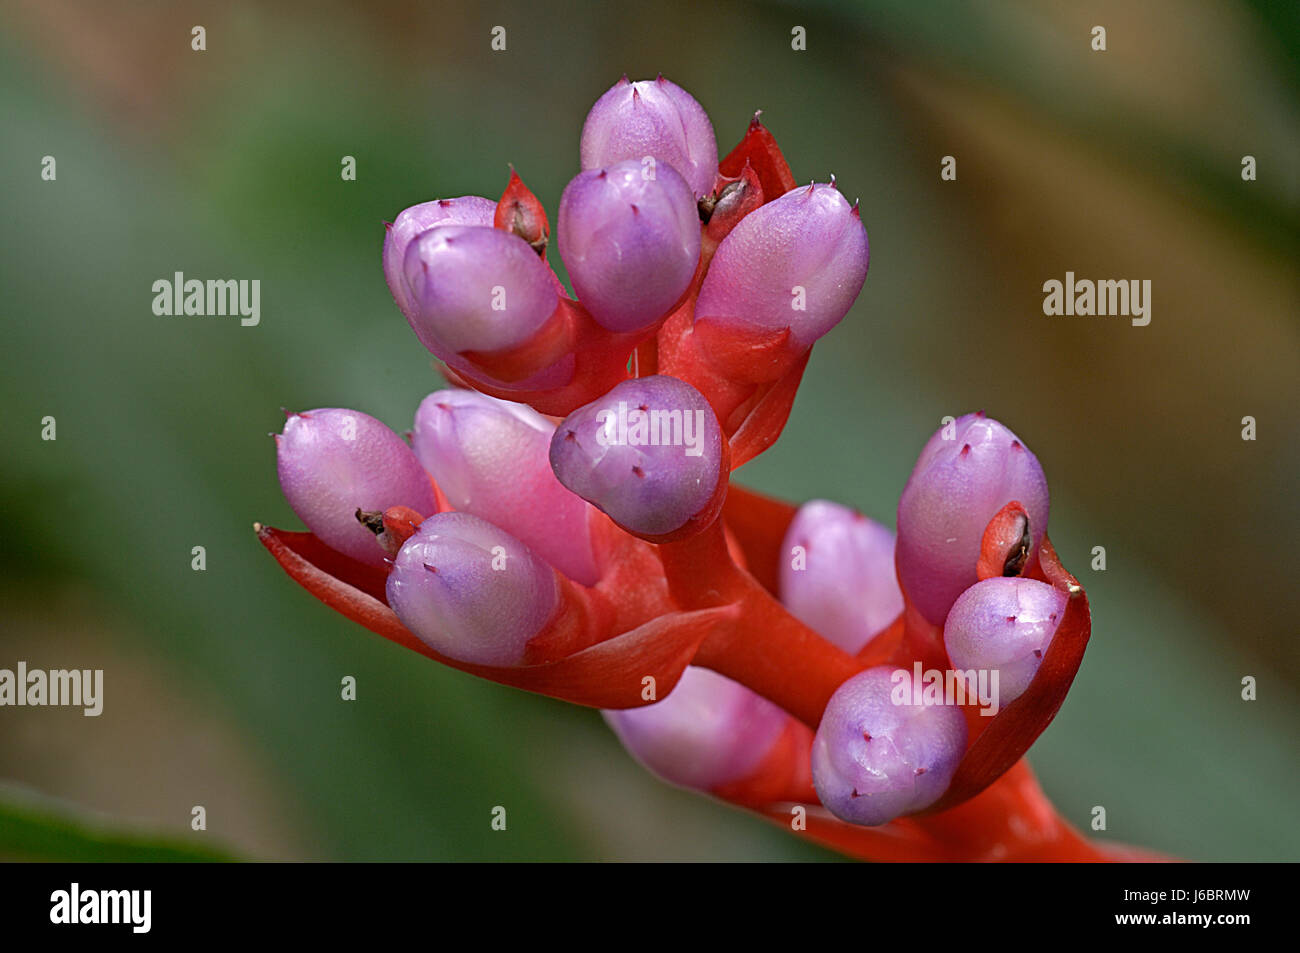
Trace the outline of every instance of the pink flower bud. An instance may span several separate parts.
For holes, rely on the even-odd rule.
[[[921,810],[938,800],[946,790],[965,751],[967,727],[960,707],[916,702],[912,672],[881,665],[858,674],[841,685],[828,704],[812,745],[812,768],[814,784],[822,804],[843,821],[870,826],[881,825],[901,815]]]
[[[694,387],[674,377],[659,375],[622,381],[603,397],[574,411],[557,428],[550,447],[550,462],[559,482],[609,515],[619,525],[641,536],[663,536],[678,530],[717,501],[723,454],[721,429],[709,404]]]
[[[857,212],[831,184],[799,187],[746,215],[719,244],[699,293],[695,322],[713,324],[726,329],[762,335],[790,328],[793,344],[802,351],[827,332],[843,318],[857,298],[867,275],[869,255],[867,236]]]
[[[597,322],[609,330],[622,332],[641,330],[669,312],[689,286],[699,260],[701,228],[696,204],[685,181],[668,165],[649,170],[637,160],[627,160],[599,169],[581,173],[567,185],[560,202],[557,233],[560,251],[579,299]]]
[[[992,577],[976,583],[959,596],[948,614],[944,627],[944,641],[953,669],[999,671],[997,704],[1004,707],[1025,692],[1037,671],[1066,609],[1066,595],[1047,583],[1022,577]]]
[[[781,601],[796,617],[852,655],[861,650],[872,637],[891,624],[903,610],[903,599],[896,579],[894,559],[895,535],[887,528],[846,507],[829,501],[815,500],[802,505],[788,528],[783,545],[780,578]]]
[[[500,400],[470,390],[452,389],[433,392],[421,404],[415,416],[412,444],[415,454],[431,474],[454,509],[481,517],[510,532],[565,575],[584,585],[593,585],[598,578],[588,525],[590,505],[561,485],[551,469],[548,453],[555,425],[526,405]]]
[[[430,479],[409,447],[383,423],[366,414],[346,409],[326,408],[288,415],[282,434],[276,436],[278,476],[285,497],[297,515],[322,542],[352,558],[374,566],[383,566],[385,555],[374,534],[357,520],[357,510],[381,512],[392,506],[407,506],[425,516],[437,510]]]
[[[695,197],[711,194],[718,166],[717,146],[712,125],[705,111],[689,93],[660,76],[657,80],[630,82],[624,77],[599,98],[588,114],[581,133],[580,153],[582,170],[595,169],[628,159],[640,161],[648,157],[674,168],[686,182]]]
[[[524,240],[504,230],[478,226],[443,225],[425,231],[408,244],[402,267],[412,306],[408,319],[423,344],[444,361],[458,352],[493,352],[514,348],[529,340],[554,312],[559,299],[550,270]]]
[[[742,779],[755,770],[777,741],[791,717],[776,706],[740,684],[707,669],[689,665],[670,694],[654,704],[639,708],[604,712],[604,717],[629,752],[650,771],[667,781],[688,788],[706,791]]]
[[[923,449],[898,505],[897,575],[908,598],[931,624],[941,625],[957,597],[976,583],[980,546],[987,523],[1008,503],[1017,499],[1026,509],[1031,537],[1031,553],[1037,551],[1048,523],[1049,496],[1046,478],[1036,457],[1003,424],[977,413],[964,416],[935,433]]]
[[[383,269],[389,289],[400,309],[410,322],[415,311],[415,306],[403,274],[405,255],[410,243],[430,228],[446,225],[492,226],[497,203],[479,196],[464,196],[457,198],[436,200],[415,205],[403,210],[386,230],[383,248]]]
[[[387,601],[404,625],[434,650],[459,661],[496,666],[517,665],[523,660],[528,642],[540,633],[556,613],[561,600],[554,570],[517,539],[492,524],[465,513],[443,513],[426,519],[401,548],[387,582]]]

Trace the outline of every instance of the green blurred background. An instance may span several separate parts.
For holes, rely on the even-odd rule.
[[[447,671],[349,624],[297,589],[254,541],[252,520],[299,528],[278,490],[268,432],[280,428],[280,407],[353,406],[405,430],[418,400],[440,382],[388,295],[378,264],[383,222],[414,202],[469,193],[498,196],[511,161],[552,211],[576,164],[584,112],[619,75],[668,75],[706,106],[725,153],[759,106],[801,181],[834,173],[849,198],[860,196],[872,247],[872,269],[857,307],[816,350],[783,441],[740,473],[741,482],[796,500],[833,497],[888,522],[917,450],[944,416],[984,408],[1013,427],[1045,463],[1053,489],[1052,539],[1092,597],[1094,637],[1066,706],[1030,754],[1050,797],[1076,826],[1105,806],[1109,836],[1194,859],[1298,860],[1296,587],[1300,210],[1300,27],[1293,2],[1060,2],[740,4],[120,3],[3,0],[0,39],[3,315],[0,666],[105,668],[105,711],[0,708],[0,856],[16,858],[231,856],[259,859],[818,859],[832,856],[764,823],[654,781],[623,754],[597,714]],[[1151,279],[1152,323],[1143,329],[1117,318],[1043,317],[1041,284],[1070,270],[1082,277]],[[152,282],[173,275],[261,279],[262,323],[152,315]],[[957,157],[958,181],[939,181],[941,156]],[[338,700],[343,675],[358,678],[358,701]],[[489,811],[506,805],[509,831],[490,831]],[[190,831],[191,806],[207,808],[208,831]],[[489,50],[492,26],[507,27],[507,52]],[[1242,676],[1258,678],[1258,701],[1240,700]],[[1089,49],[1093,25],[1107,27],[1107,52]],[[190,50],[192,25],[207,28],[207,51]],[[357,181],[340,180],[342,156],[357,157]],[[207,571],[191,571],[192,546],[207,547]],[[1245,154],[1258,159],[1258,181],[1240,179]],[[57,442],[39,438],[44,416],[57,418]],[[793,26],[807,28],[807,51],[791,51]],[[1257,418],[1258,440],[1240,439],[1244,415]],[[57,158],[57,181],[40,179],[44,155]],[[1088,568],[1096,545],[1107,548],[1106,572]]]

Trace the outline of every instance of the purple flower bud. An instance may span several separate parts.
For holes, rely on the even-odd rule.
[[[777,332],[789,327],[794,344],[804,350],[841,320],[857,298],[867,275],[869,256],[867,235],[857,212],[831,184],[799,187],[745,216],[718,246],[702,285],[696,308],[696,321],[748,332]]]
[[[402,623],[430,647],[450,658],[477,664],[508,666],[521,663],[528,643],[543,630],[560,606],[559,587],[553,569],[513,536],[480,518],[464,513],[448,513],[427,518],[401,548],[387,582],[387,601]]]
[[[701,227],[696,203],[685,181],[669,166],[650,171],[637,160],[626,160],[601,169],[579,173],[564,190],[559,207],[557,236],[561,253],[580,301],[602,327],[619,332],[640,330],[666,314],[688,288],[700,257]]]
[[[599,98],[588,114],[581,134],[580,153],[582,170],[595,169],[628,159],[641,161],[648,156],[677,170],[697,198],[711,193],[716,179],[718,159],[713,127],[705,111],[689,93],[660,76],[657,80],[630,82],[624,77]]]
[[[797,618],[849,653],[856,654],[875,635],[890,625],[905,608],[896,578],[894,560],[895,536],[888,528],[848,508],[829,501],[815,500],[801,506],[787,530],[783,545],[780,578],[781,601]]]
[[[443,225],[427,230],[409,243],[403,258],[402,270],[413,309],[406,317],[427,349],[445,360],[458,351],[492,352],[510,349],[526,342],[552,315],[558,302],[555,284],[548,268],[523,239],[498,228],[479,226]]]
[[[584,585],[593,585],[598,577],[587,521],[592,506],[559,484],[551,468],[548,453],[555,425],[526,405],[504,401],[470,390],[450,389],[433,392],[421,404],[415,416],[412,446],[420,461],[432,475],[454,509],[486,519],[511,533],[565,575]]]
[[[625,380],[601,398],[574,411],[557,428],[550,447],[550,463],[561,484],[599,508],[627,530],[642,536],[663,536],[681,528],[717,500],[723,453],[721,429],[709,404],[692,386],[674,377],[661,375]]]
[[[443,225],[493,226],[496,203],[480,196],[464,196],[452,199],[441,199],[414,205],[402,211],[386,232],[383,248],[383,267],[388,287],[403,314],[411,321],[415,306],[403,274],[403,264],[408,245],[416,238],[430,228]]]
[[[998,670],[996,703],[1003,707],[1024,693],[1035,675],[1066,609],[1067,599],[1064,593],[1041,581],[1020,577],[994,577],[980,581],[959,596],[948,614],[944,629],[944,640],[953,669]]]
[[[1032,553],[1037,551],[1048,523],[1049,495],[1046,479],[1038,460],[1008,428],[980,413],[966,415],[940,429],[924,447],[898,504],[897,575],[908,598],[931,624],[940,625],[958,596],[977,581],[976,569],[984,530],[995,514],[1011,501],[1018,500],[1027,511]]]
[[[966,723],[960,707],[915,702],[911,671],[878,665],[849,679],[832,695],[813,741],[811,761],[814,784],[822,804],[841,820],[872,827],[923,809],[937,801],[946,790],[965,751]]]
[[[356,510],[381,512],[391,506],[405,505],[426,516],[437,509],[430,479],[409,447],[383,423],[366,414],[346,409],[326,408],[288,415],[282,434],[276,436],[278,474],[283,493],[294,511],[317,537],[332,548],[362,562],[383,567],[385,556],[373,533],[357,521]]]
[[[689,666],[668,696],[653,704],[640,708],[603,712],[604,717],[629,752],[652,773],[674,784],[704,792],[744,778],[757,768],[783,731],[790,717],[775,705],[735,681],[704,668]]]

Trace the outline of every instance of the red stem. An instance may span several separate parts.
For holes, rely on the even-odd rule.
[[[745,572],[736,567],[729,554],[721,522],[716,521],[696,536],[658,547],[672,596],[684,610],[732,603],[740,609],[734,622],[717,626],[703,642],[694,662],[742,683],[815,729],[831,695],[845,680],[862,670],[862,664],[796,619]]]

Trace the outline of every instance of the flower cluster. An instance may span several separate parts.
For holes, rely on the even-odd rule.
[[[336,408],[291,414],[277,442],[280,483],[307,534],[258,527],[259,538],[288,573],[325,603],[376,632],[444,663],[486,678],[604,710],[607,721],[634,757],[662,778],[750,809],[855,856],[876,859],[1095,859],[1130,855],[1085,841],[1052,811],[1021,758],[1061,705],[1090,635],[1086,596],[1047,542],[1049,497],[1042,466],[1012,431],[980,413],[948,420],[924,447],[898,504],[897,533],[837,504],[817,500],[797,509],[731,483],[731,472],[769,447],[782,431],[813,344],[847,315],[868,276],[868,239],[858,211],[830,181],[797,186],[775,140],[755,115],[740,143],[720,160],[709,116],[685,90],[662,78],[616,84],[594,104],[581,131],[580,170],[559,199],[555,245],[573,283],[572,297],[547,262],[552,239],[546,210],[514,172],[499,201],[473,196],[433,200],[403,210],[385,233],[382,267],[394,300],[420,342],[442,362],[449,385],[421,402],[407,442],[369,415]]]

